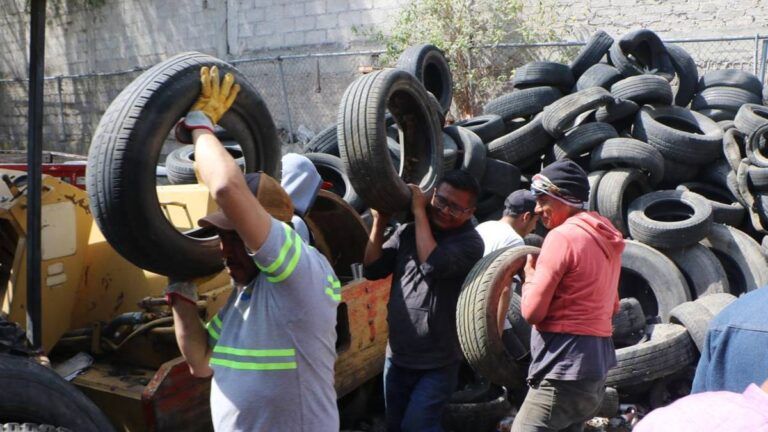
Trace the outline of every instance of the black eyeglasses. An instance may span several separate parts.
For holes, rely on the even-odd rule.
[[[457,216],[464,215],[472,210],[469,208],[464,208],[457,205],[451,202],[451,201],[444,197],[435,193],[433,196],[432,202],[433,206],[442,211],[444,211],[454,217],[459,217]]]

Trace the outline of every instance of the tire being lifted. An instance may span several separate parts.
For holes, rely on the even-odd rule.
[[[147,70],[122,91],[106,110],[94,134],[89,153],[87,171],[87,188],[90,199],[90,208],[101,231],[112,246],[124,257],[138,266],[156,273],[187,279],[214,273],[222,268],[217,237],[196,238],[179,231],[166,219],[158,202],[154,174],[161,148],[169,132],[196,100],[200,91],[199,71],[202,66],[218,66],[221,74],[232,72],[241,90],[232,107],[219,122],[241,146],[247,172],[261,170],[274,177],[279,178],[280,144],[272,118],[261,96],[240,72],[231,65],[208,55],[192,52],[177,55]]]
[[[0,354],[0,386],[3,390],[0,394],[0,418],[2,422],[31,423],[38,425],[48,425],[80,432],[106,432],[114,430],[107,418],[85,395],[50,369],[37,364],[25,357],[5,354]]]
[[[442,131],[423,85],[410,73],[396,69],[385,69],[362,76],[353,82],[346,90],[340,103],[338,115],[338,139],[341,158],[354,189],[367,205],[378,210],[391,213],[406,209],[410,203],[410,191],[405,183],[418,184],[423,191],[428,191],[435,187],[442,174],[443,150]],[[399,173],[395,171],[387,144],[385,117],[386,109],[393,115],[401,131],[401,160]]]
[[[527,254],[538,255],[539,248],[527,246],[520,246],[500,250],[490,254],[477,262],[465,280],[457,305],[457,328],[460,345],[467,361],[473,369],[494,383],[506,386],[513,393],[524,387],[527,368],[524,364],[518,363],[506,349],[501,339],[501,329],[498,328],[497,315],[502,288],[511,284],[513,276],[524,267]]]

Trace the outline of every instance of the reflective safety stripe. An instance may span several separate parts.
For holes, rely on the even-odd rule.
[[[290,357],[295,356],[295,349],[244,349],[222,346],[216,346],[213,351],[215,353],[230,354],[240,356],[263,357]]]
[[[292,246],[293,240],[291,237],[291,229],[287,225],[283,224],[284,229],[286,238],[282,246],[278,256],[276,260],[270,265],[266,267],[257,264],[257,267],[262,271],[266,273],[272,273],[276,270],[282,265],[291,246]]]
[[[208,322],[205,326],[209,334],[213,339],[218,341],[220,337],[220,332],[223,325],[217,313],[212,320]]]
[[[219,333],[214,329],[212,325],[211,326],[209,322],[209,325],[206,326],[209,334],[214,340],[218,341],[220,337]]]
[[[341,285],[339,280],[333,275],[328,275],[327,280],[331,285],[330,287],[326,286],[325,289],[325,294],[329,296],[332,300],[337,301],[341,301],[341,295],[340,293],[341,289]]]
[[[210,358],[210,364],[240,370],[291,370],[297,368],[297,362],[292,362],[266,363],[244,362],[215,358]]]
[[[341,299],[341,295],[336,293],[330,288],[325,288],[325,293],[329,296],[335,301],[340,301]]]
[[[294,232],[293,240],[294,248],[293,256],[283,271],[283,272],[278,275],[269,277],[267,279],[269,282],[276,283],[283,281],[291,275],[295,269],[297,265],[301,255],[301,246],[302,242],[299,237],[298,233]]]
[[[241,370],[288,370],[297,368],[297,364],[295,360],[296,349],[246,349],[223,346],[216,346],[213,350],[213,358],[210,359],[210,364]],[[292,360],[294,361],[271,362],[260,362],[235,360],[217,357],[217,355],[232,355],[246,358],[246,360],[252,360],[268,358],[275,360]]]

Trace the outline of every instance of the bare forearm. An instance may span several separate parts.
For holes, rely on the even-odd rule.
[[[414,213],[415,221],[416,242],[418,258],[420,263],[424,263],[428,258],[437,246],[437,244],[432,233],[426,210],[422,210]]]
[[[497,323],[499,335],[503,334],[504,325],[507,315],[509,309],[511,293],[511,287],[507,285],[502,288],[502,290],[497,307]]]
[[[197,306],[181,300],[176,300],[172,306],[175,333],[177,342],[182,355],[188,363],[192,375],[198,377],[209,377],[213,372],[208,363],[210,356],[210,350],[206,331],[199,318],[197,312]]]
[[[258,250],[267,238],[271,225],[271,218],[260,202],[256,199],[246,183],[244,175],[231,156],[212,133],[206,130],[193,130],[193,137],[195,145],[196,168],[201,179],[208,188],[213,198],[221,209],[233,223],[237,232],[251,250]]]
[[[369,265],[382,257],[383,234],[386,224],[379,220],[375,220],[369,236],[365,251],[363,262],[364,265]]]
[[[195,164],[202,181],[213,193],[233,183],[236,178],[242,178],[242,172],[235,162],[231,155],[226,151],[217,138],[209,131],[202,129],[197,129],[193,131],[193,140],[195,144]]]

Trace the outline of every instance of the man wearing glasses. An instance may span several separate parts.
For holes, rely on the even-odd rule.
[[[365,278],[380,279],[393,274],[388,311],[389,337],[384,374],[384,384],[387,431],[441,431],[440,421],[443,410],[456,387],[461,356],[456,330],[456,306],[462,283],[472,267],[483,255],[483,243],[470,221],[475,209],[479,188],[477,181],[466,172],[455,170],[446,173],[429,199],[414,185],[409,185],[412,193],[411,209],[414,216],[414,222],[401,225],[385,243],[382,235],[391,216],[373,211],[373,226],[364,256]]]
[[[538,260],[529,255],[524,269],[525,281],[522,287],[521,313],[533,327],[531,335],[531,363],[528,377],[529,391],[512,426],[512,432],[555,431],[581,431],[585,420],[590,419],[599,407],[604,393],[605,378],[609,369],[617,365],[612,339],[612,317],[619,309],[618,285],[624,241],[620,232],[613,227],[609,220],[594,212],[584,211],[589,189],[586,173],[574,161],[564,160],[549,165],[532,179],[531,191],[536,197],[536,211],[545,227],[551,230],[545,237]]]

